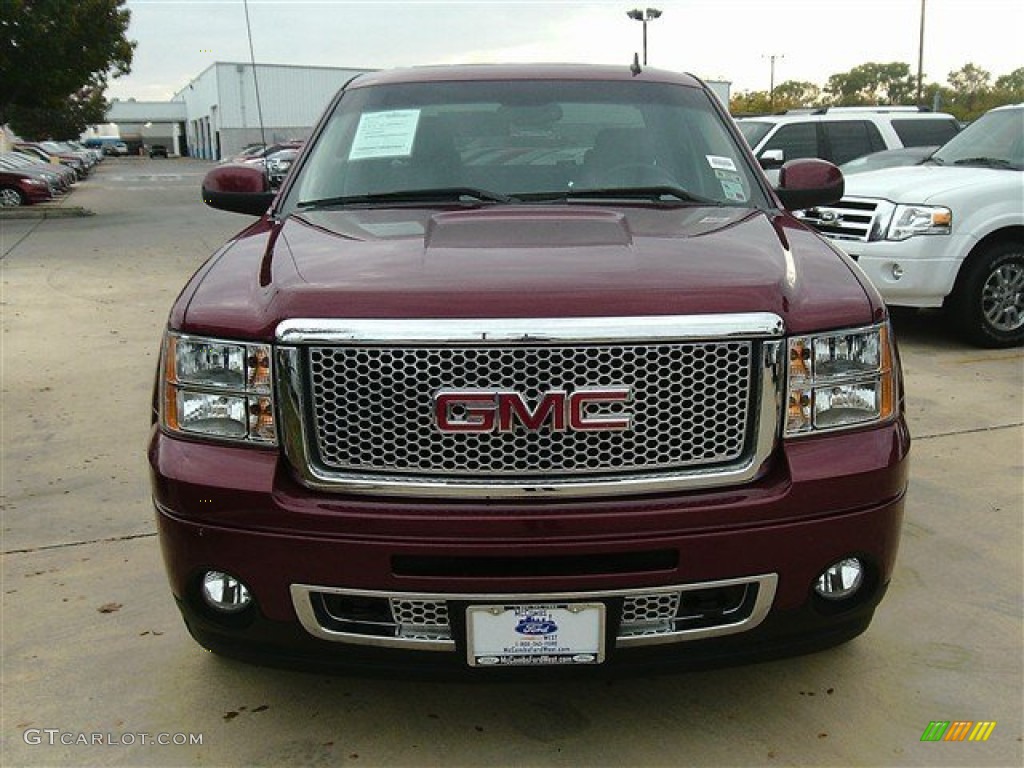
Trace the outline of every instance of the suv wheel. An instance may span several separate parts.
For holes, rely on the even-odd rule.
[[[1010,242],[989,246],[969,264],[953,297],[951,307],[955,322],[969,341],[980,346],[993,348],[1015,346],[1024,343],[1024,243]]]
[[[26,196],[19,189],[12,187],[2,187],[0,190],[0,207],[17,207],[21,205],[27,205],[28,202]]]

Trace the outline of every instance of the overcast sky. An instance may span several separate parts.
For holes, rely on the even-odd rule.
[[[378,69],[399,66],[461,62],[554,61],[628,64],[642,45],[642,24],[626,17],[629,8],[654,6],[664,12],[661,18],[648,24],[648,59],[650,66],[691,72],[705,78],[732,81],[732,91],[769,89],[770,55],[776,54],[775,83],[797,79],[823,86],[828,76],[866,62],[906,62],[916,74],[921,0],[660,0],[639,7],[628,0],[471,1],[343,0],[249,0],[254,52],[257,62]],[[215,61],[249,61],[243,0],[128,0],[132,15],[129,38],[138,42],[131,74],[111,82],[108,97],[165,101]],[[998,77],[1024,65],[1024,3],[1019,0],[927,0],[924,58],[925,80],[944,82],[948,73],[971,61]]]

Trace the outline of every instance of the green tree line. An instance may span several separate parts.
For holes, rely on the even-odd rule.
[[[736,93],[729,101],[732,114],[763,114],[801,107],[897,105],[915,105],[917,101],[917,81],[908,64],[900,62],[883,63],[867,62],[844,72],[831,75],[823,87],[809,82],[789,80],[778,85],[773,91],[748,91]],[[1024,66],[993,80],[992,74],[973,63],[968,63],[959,69],[948,73],[946,84],[928,83],[922,88],[921,104],[953,115],[963,121],[973,120],[992,108],[1006,104],[1024,102]]]

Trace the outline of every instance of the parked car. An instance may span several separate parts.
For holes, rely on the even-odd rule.
[[[150,158],[160,157],[167,158],[169,157],[167,146],[160,144],[154,144],[149,147],[148,153]]]
[[[59,162],[45,160],[35,154],[15,150],[3,155],[12,164],[37,170],[43,169],[58,176],[61,181],[61,186],[69,188],[75,184],[78,178],[74,169]]]
[[[90,153],[96,163],[101,162],[104,158],[101,147],[91,146],[86,146],[84,143],[73,141],[66,142],[73,148],[80,151],[84,151]]]
[[[118,137],[91,137],[84,142],[85,146],[91,149],[98,149],[105,156],[123,156],[128,154],[128,145]]]
[[[0,169],[26,174],[44,180],[48,185],[51,195],[55,196],[66,193],[70,188],[70,184],[59,171],[57,166],[40,162],[35,164],[25,156],[14,152],[0,154]]]
[[[839,166],[845,177],[855,174],[888,168],[899,167],[923,164],[938,148],[938,146],[923,146],[919,147],[908,147],[879,151],[844,163]]]
[[[74,171],[77,180],[85,179],[88,172],[84,159],[69,153],[62,153],[56,154],[46,150],[36,143],[21,142],[14,144],[14,150],[21,153],[39,158],[46,162],[64,165]]]
[[[268,157],[285,149],[296,149],[301,148],[303,141],[295,141],[279,142],[267,145],[250,145],[240,153],[220,161],[223,164],[230,164],[247,163],[263,165]]]
[[[42,149],[52,155],[60,157],[74,157],[80,159],[88,172],[96,165],[97,161],[94,154],[90,150],[76,148],[65,142],[48,141],[44,141],[37,144]]]
[[[1024,340],[1024,103],[991,110],[934,152],[924,164],[859,174],[849,178],[840,204],[814,207],[803,214],[804,220],[841,245],[861,266],[890,305],[910,307],[944,307],[961,333],[971,342],[986,347],[1019,346]]]
[[[267,156],[266,161],[266,168],[269,182],[272,188],[277,188],[280,186],[298,155],[300,150],[297,148],[289,148],[277,151]]]
[[[192,636],[209,649],[250,659],[481,676],[561,667],[637,671],[798,653],[843,642],[865,630],[892,574],[901,524],[909,445],[895,342],[881,297],[852,262],[783,210],[839,200],[843,179],[835,166],[817,159],[789,161],[774,192],[715,94],[693,76],[636,67],[505,65],[422,68],[359,75],[333,101],[277,194],[259,166],[218,165],[205,176],[202,193],[207,205],[259,216],[192,277],[171,311],[157,372],[149,454],[152,492],[171,588]]]
[[[953,115],[918,110],[912,107],[833,107],[810,110],[792,110],[782,114],[737,119],[740,129],[762,166],[771,171],[769,179],[777,179],[777,169],[787,160],[798,158],[821,158],[839,165],[880,150],[917,146],[938,146],[959,132],[959,124]]]
[[[0,207],[7,208],[45,202],[53,198],[50,187],[45,179],[31,173],[0,168]]]

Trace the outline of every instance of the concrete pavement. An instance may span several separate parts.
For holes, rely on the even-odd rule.
[[[208,165],[190,160],[109,159],[69,202],[96,211],[92,218],[0,221],[2,339],[2,699],[0,765],[343,765],[384,766],[972,765],[1017,766],[1022,763],[1022,617],[1024,490],[1024,353],[976,350],[947,337],[930,315],[899,321],[914,446],[905,532],[894,583],[867,633],[843,647],[806,657],[724,670],[607,682],[473,685],[330,677],[253,667],[207,655],[186,635],[166,585],[150,506],[145,451],[153,370],[167,309],[187,278],[225,238],[248,223],[245,217],[212,211],[200,203],[199,182]],[[921,743],[922,732],[934,720],[997,721],[985,743]]]

